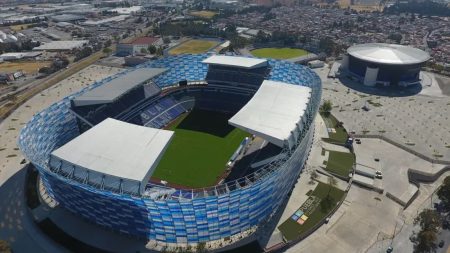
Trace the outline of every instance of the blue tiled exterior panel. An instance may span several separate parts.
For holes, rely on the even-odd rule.
[[[169,243],[194,243],[215,240],[240,233],[267,220],[270,215],[274,213],[288,194],[299,175],[307,157],[312,143],[314,118],[320,102],[321,86],[319,77],[305,67],[286,62],[270,60],[269,63],[272,69],[268,79],[312,87],[312,97],[307,110],[307,118],[303,126],[304,132],[301,140],[290,154],[288,159],[257,180],[242,187],[237,187],[227,192],[210,196],[195,196],[191,199],[176,198],[158,199],[125,195],[102,190],[94,185],[88,185],[78,180],[69,179],[50,170],[48,165],[50,153],[57,148],[79,135],[76,120],[69,112],[71,98],[80,94],[87,90],[102,84],[101,81],[71,96],[67,97],[34,116],[21,132],[19,139],[19,147],[39,171],[48,193],[56,199],[62,207],[94,223],[109,229],[134,236]],[[164,87],[185,79],[189,81],[204,80],[208,67],[201,62],[208,55],[183,55],[150,62],[137,67],[162,67],[170,69],[154,80],[157,85]]]

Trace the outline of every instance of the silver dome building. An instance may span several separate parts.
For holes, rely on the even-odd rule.
[[[419,77],[420,69],[430,57],[428,53],[422,50],[412,47],[394,44],[376,43],[367,43],[353,46],[347,49],[347,53],[343,59],[341,67],[341,72],[347,73],[356,78],[365,85],[370,86],[378,85],[387,86],[393,85],[406,86],[416,84],[420,81]]]

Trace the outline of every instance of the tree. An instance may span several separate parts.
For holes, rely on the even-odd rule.
[[[141,48],[140,52],[143,54],[147,54],[148,52],[146,48]]]
[[[110,54],[112,51],[112,49],[108,48],[104,48],[103,51],[103,53],[108,54]]]
[[[336,186],[337,185],[337,181],[333,176],[329,176],[328,179],[328,192],[326,196],[321,200],[320,204],[322,212],[327,212],[334,207],[334,204],[335,202],[332,196],[330,195],[332,188]]]
[[[38,70],[39,73],[44,74],[51,74],[53,72],[51,68],[46,66],[42,67]]]
[[[444,180],[443,184],[441,186],[437,192],[437,195],[441,201],[441,205],[442,205],[445,211],[445,212],[450,213],[450,176],[447,176]]]
[[[112,45],[112,41],[110,39],[106,41],[105,40],[104,47],[106,48],[111,46]]]
[[[164,52],[163,48],[162,47],[158,47],[157,52],[156,50],[156,55],[162,56]]]
[[[12,252],[9,244],[6,240],[0,240],[0,253],[10,253]]]
[[[157,50],[156,46],[152,45],[151,44],[148,48],[149,53],[151,54],[155,54]]]
[[[169,44],[171,42],[170,38],[166,37],[163,38],[163,43],[165,44]]]
[[[315,171],[317,170],[313,170],[310,174],[310,184],[314,184],[314,179],[315,181],[318,177],[319,176],[317,172]]]
[[[412,240],[414,244],[414,252],[420,253],[431,252],[435,252],[437,247],[436,243],[437,237],[437,233],[438,233],[442,223],[442,220],[440,216],[435,210],[429,209],[425,209],[415,218],[414,223],[415,225],[420,224],[421,230],[414,236],[413,236]]]
[[[327,195],[328,197],[330,193],[332,188],[337,186],[338,182],[333,176],[329,176],[328,179],[328,185],[329,187]]]
[[[321,106],[320,108],[321,112],[328,114],[331,112],[333,104],[332,103],[330,100],[325,100]]]
[[[91,47],[84,47],[84,48],[75,54],[75,58],[74,60],[75,62],[80,60],[86,57],[91,55],[92,53],[93,52]]]

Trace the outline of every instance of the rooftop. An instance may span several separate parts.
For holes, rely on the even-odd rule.
[[[166,71],[166,69],[162,68],[138,68],[121,75],[120,73],[116,78],[114,78],[108,81],[104,84],[97,87],[73,99],[74,105],[78,106],[82,106],[106,103],[110,103],[112,102],[125,93],[133,88],[142,84],[152,78]]]
[[[234,126],[242,129],[247,132],[257,135],[278,146],[283,147],[297,129],[297,125],[301,120],[306,109],[311,95],[311,88],[307,87],[280,82],[265,80],[250,101],[235,115],[228,122]]]
[[[431,57],[428,53],[419,49],[407,46],[399,45],[395,44],[375,43],[364,44],[356,45],[351,47],[347,49],[348,54],[360,59],[371,62],[377,63],[397,65],[404,64],[418,64],[426,61]]]
[[[40,46],[33,48],[34,51],[39,50],[71,50],[77,48],[79,48],[88,43],[88,41],[86,40],[75,40],[71,41],[53,41],[46,43],[40,45]]]
[[[115,178],[141,182],[145,185],[167,147],[173,136],[173,131],[163,130],[140,126],[108,118],[59,148],[52,152],[52,159],[73,165],[80,168],[89,170],[89,181],[95,177],[111,176]],[[111,181],[104,179],[105,182]]]
[[[229,66],[233,67],[237,67],[250,69],[265,66],[267,65],[267,60],[265,59],[251,58],[247,57],[233,56],[218,55],[214,55],[204,60],[203,59],[203,63],[215,65]]]
[[[151,44],[157,41],[158,39],[159,41],[159,38],[153,37],[139,37],[141,38],[136,38],[135,40],[130,43],[133,44]]]

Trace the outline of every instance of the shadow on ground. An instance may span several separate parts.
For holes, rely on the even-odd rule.
[[[229,134],[234,128],[234,127],[228,124],[228,120],[232,115],[211,111],[195,109],[190,112],[188,116],[179,124],[177,128],[181,129],[201,132],[206,133],[223,138]]]
[[[32,231],[27,231],[28,227],[33,225],[27,209],[27,205],[25,199],[25,190],[26,168],[22,168],[5,182],[0,187],[0,239],[7,240],[15,253],[28,252],[44,253],[45,252],[35,241],[29,234]]]

